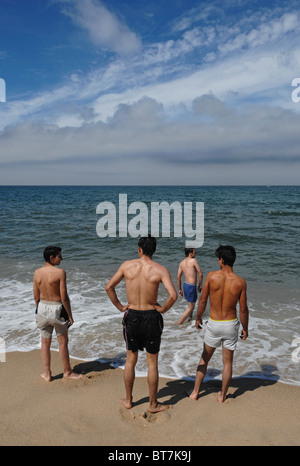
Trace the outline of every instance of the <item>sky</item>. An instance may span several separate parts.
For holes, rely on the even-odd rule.
[[[300,169],[300,78],[300,34],[300,1],[290,0],[215,0],[209,1],[171,0],[0,0],[0,185],[298,185]]]

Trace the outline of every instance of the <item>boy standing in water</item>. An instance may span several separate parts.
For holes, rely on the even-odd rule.
[[[191,321],[193,312],[197,298],[197,274],[199,275],[199,279],[198,292],[200,293],[202,289],[203,274],[201,269],[195,257],[196,253],[195,248],[185,248],[185,254],[186,258],[181,262],[178,269],[177,278],[178,288],[180,296],[184,296],[188,303],[188,307],[183,313],[180,319],[175,324],[181,325],[188,317]],[[183,273],[185,277],[185,281],[183,285],[183,292],[181,286],[181,277]]]
[[[222,388],[218,395],[219,401],[222,404],[225,400],[232,374],[233,355],[237,344],[239,328],[241,322],[242,326],[241,340],[245,340],[248,336],[248,330],[249,312],[247,302],[247,288],[246,281],[233,272],[233,267],[236,257],[235,249],[231,246],[219,246],[215,252],[219,264],[220,270],[210,272],[207,276],[201,298],[199,301],[196,321],[195,325],[198,330],[202,328],[202,317],[205,311],[208,299],[210,302],[210,314],[204,337],[204,343],[202,355],[196,373],[194,389],[190,395],[190,399],[197,400],[202,382],[205,376],[208,364],[216,348],[222,345],[223,368],[222,379]],[[237,318],[236,304],[239,303],[239,311],[240,323]]]
[[[41,331],[41,348],[42,360],[46,371],[40,376],[49,383],[51,380],[51,375],[50,364],[51,358],[50,349],[52,338],[53,329],[55,328],[59,346],[59,351],[64,369],[63,378],[76,379],[82,378],[82,374],[77,374],[71,371],[68,348],[68,327],[74,323],[66,284],[66,272],[62,269],[55,268],[60,265],[62,259],[61,248],[56,246],[47,246],[44,251],[45,265],[35,271],[34,275],[33,286],[34,297],[37,309],[36,314],[36,320],[37,326]]]

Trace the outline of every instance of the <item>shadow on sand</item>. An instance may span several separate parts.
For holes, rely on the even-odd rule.
[[[263,386],[268,386],[276,384],[280,377],[273,373],[278,369],[274,366],[268,365],[263,365],[260,372],[250,372],[238,377],[233,377],[230,384],[230,388],[235,388],[234,393],[228,393],[227,399],[235,399],[240,396],[249,391],[253,391]],[[158,399],[168,397],[169,399],[165,401],[166,404],[171,405],[175,405],[180,401],[188,396],[189,393],[193,390],[194,384],[194,379],[186,379],[181,379],[168,381],[165,386],[158,391]],[[221,371],[213,369],[209,369],[208,372],[208,377],[203,380],[198,399],[220,391],[222,382],[221,380],[214,380],[214,378],[221,374]],[[139,400],[134,403],[135,406],[146,402],[150,399],[147,397]]]
[[[125,364],[126,357],[126,353],[120,353],[115,358],[109,359],[103,358],[95,360],[90,361],[86,361],[75,365],[72,369],[74,373],[86,375],[93,372],[99,372],[116,369],[118,367]],[[63,379],[63,373],[61,373],[52,377],[52,381],[53,380]]]
[[[230,388],[236,390],[232,393],[228,393],[227,399],[235,399],[240,396],[249,391],[253,391],[263,386],[268,386],[276,384],[280,378],[274,372],[278,369],[272,365],[261,365],[261,371],[244,373],[242,376],[231,378]],[[183,378],[168,381],[165,386],[158,391],[158,400],[161,398],[169,398],[166,402],[169,405],[175,405],[180,401],[188,396],[194,388],[194,379],[190,378]],[[123,353],[112,359],[101,359],[79,363],[73,367],[73,371],[77,373],[86,375],[92,372],[100,372],[108,370],[112,370],[124,364],[126,359],[126,353]],[[210,368],[202,384],[198,399],[202,398],[206,396],[220,391],[222,382],[221,379],[214,379],[221,375],[221,371]],[[150,400],[148,396],[134,402],[135,406],[142,404]],[[63,373],[52,378],[59,379],[63,377]]]

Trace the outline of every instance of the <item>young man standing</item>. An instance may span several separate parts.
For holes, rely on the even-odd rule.
[[[241,321],[242,327],[241,339],[244,340],[248,337],[248,327],[249,313],[247,304],[246,285],[246,281],[233,272],[233,265],[235,261],[236,255],[235,249],[231,246],[220,246],[215,253],[218,259],[220,270],[208,273],[201,297],[199,301],[196,322],[196,328],[200,330],[202,323],[202,317],[205,311],[208,298],[210,298],[210,315],[204,337],[204,346],[202,355],[197,370],[195,381],[194,390],[190,395],[190,399],[197,400],[201,384],[205,376],[208,364],[216,348],[222,344],[223,365],[222,384],[221,392],[219,392],[219,403],[225,402],[227,392],[232,375],[233,354],[237,344],[239,327]],[[237,318],[236,306],[239,301],[239,309],[240,323]]]
[[[36,307],[36,320],[37,326],[41,331],[41,348],[42,360],[46,371],[40,376],[45,380],[51,382],[51,371],[50,367],[51,357],[50,349],[52,338],[53,329],[55,328],[59,346],[59,351],[63,365],[63,378],[76,379],[82,378],[82,375],[74,373],[71,369],[70,364],[68,348],[68,327],[74,323],[72,315],[69,297],[67,292],[66,279],[66,272],[62,269],[55,268],[60,265],[62,259],[61,248],[56,246],[47,246],[44,251],[45,265],[35,271],[33,282],[33,290]]]
[[[123,321],[123,332],[127,350],[127,355],[124,373],[124,379],[126,394],[126,398],[120,400],[123,406],[128,409],[132,408],[132,394],[135,375],[135,368],[138,358],[138,350],[146,349],[147,353],[149,397],[149,412],[154,413],[167,409],[167,405],[159,404],[157,400],[158,380],[158,357],[163,326],[162,314],[169,310],[176,300],[177,295],[169,273],[166,268],[151,259],[156,249],[156,239],[149,236],[140,238],[138,245],[138,259],[126,261],[121,265],[116,273],[110,280],[106,286],[106,291],[113,304],[122,312],[126,311]],[[122,305],[116,295],[115,288],[125,277],[128,304]],[[160,282],[162,282],[168,294],[166,301],[163,306],[157,304],[158,291]]]
[[[179,293],[180,296],[184,296],[188,302],[188,306],[180,318],[176,323],[179,325],[183,323],[187,318],[192,319],[193,312],[197,298],[197,274],[199,275],[199,279],[198,292],[200,293],[202,289],[203,274],[201,269],[195,257],[196,253],[195,248],[185,248],[185,254],[186,258],[180,263],[178,270],[177,277],[177,281]],[[185,281],[183,285],[183,292],[181,286],[181,277],[183,273],[185,277]]]

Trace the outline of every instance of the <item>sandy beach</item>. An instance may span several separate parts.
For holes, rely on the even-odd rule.
[[[43,370],[39,350],[28,352],[6,353],[6,362],[0,363],[1,396],[0,405],[0,446],[160,446],[277,446],[295,446],[300,444],[299,419],[300,388],[282,383],[251,379],[233,378],[226,402],[219,405],[217,397],[221,382],[215,381],[204,383],[198,401],[192,401],[185,395],[194,385],[189,381],[160,378],[158,400],[171,406],[167,411],[156,414],[148,414],[148,388],[146,378],[136,378],[134,389],[134,407],[130,410],[124,409],[118,400],[124,396],[123,371],[95,361],[87,362],[72,360],[74,370],[85,374],[82,380],[66,380],[62,378],[62,368],[58,352],[52,352],[52,382],[48,383],[39,377]]]

